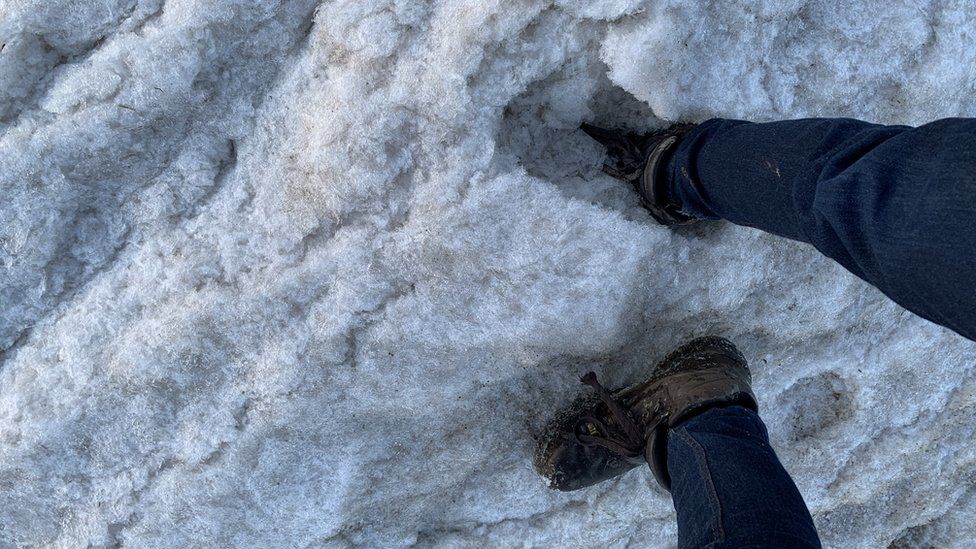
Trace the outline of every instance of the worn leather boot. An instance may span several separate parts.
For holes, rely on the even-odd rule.
[[[620,130],[610,130],[584,123],[580,129],[607,148],[607,158],[602,170],[606,173],[629,183],[635,188],[642,199],[642,204],[659,223],[670,226],[693,223],[696,219],[681,212],[680,206],[671,199],[667,188],[668,176],[665,169],[670,156],[680,142],[695,126],[694,124],[676,124],[664,129],[642,135]]]
[[[677,423],[713,407],[739,405],[757,411],[757,404],[751,389],[751,376],[744,358],[730,341],[717,337],[702,337],[681,346],[661,362],[646,381],[612,392],[605,389],[591,372],[582,377],[582,382],[593,387],[594,393],[580,397],[551,420],[539,438],[534,466],[551,488],[566,491],[579,489],[619,475],[646,462],[660,485],[670,491],[670,477],[667,470],[667,432]]]

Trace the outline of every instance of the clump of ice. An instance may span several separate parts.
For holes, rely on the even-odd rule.
[[[684,339],[711,332],[731,337],[750,359],[771,440],[805,496],[827,546],[963,546],[973,537],[976,387],[972,374],[976,345],[904,311],[808,247],[721,223],[672,232],[653,225],[629,191],[599,172],[602,151],[575,129],[582,119],[646,129],[674,119],[840,115],[898,124],[976,114],[974,8],[950,2],[864,2],[842,8],[827,2],[334,1],[10,0],[0,2],[0,183],[0,539],[4,545],[252,546],[439,545],[673,546],[673,508],[644,470],[575,494],[549,492],[530,468],[534,434],[578,389],[576,376],[592,367],[617,384],[639,380],[655,360]]]

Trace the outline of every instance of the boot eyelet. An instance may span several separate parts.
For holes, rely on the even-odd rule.
[[[597,426],[593,422],[589,421],[582,421],[577,424],[576,430],[578,435],[596,436],[600,436],[600,432]]]

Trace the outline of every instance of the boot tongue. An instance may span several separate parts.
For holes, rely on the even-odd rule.
[[[589,372],[581,378],[581,382],[592,387],[600,399],[607,407],[613,420],[623,432],[624,440],[611,439],[605,431],[604,437],[588,436],[578,436],[582,443],[599,445],[627,458],[634,458],[642,455],[644,450],[644,441],[640,430],[627,410],[598,380],[595,372]]]

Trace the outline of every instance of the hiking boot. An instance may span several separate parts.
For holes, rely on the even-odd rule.
[[[671,199],[667,188],[668,178],[666,167],[671,155],[679,143],[695,126],[694,124],[676,124],[664,129],[642,135],[631,132],[625,133],[621,130],[610,130],[584,123],[580,126],[584,132],[607,148],[607,158],[603,168],[604,173],[632,184],[642,199],[642,204],[659,223],[669,226],[693,223],[696,219],[681,212],[680,206]]]
[[[648,380],[611,393],[601,385],[592,371],[580,379],[594,389],[594,393],[581,396],[552,419],[539,438],[533,466],[552,488],[564,491],[576,490],[619,475],[646,462],[664,490],[670,490],[670,477],[667,470],[667,435],[669,428],[712,407],[740,405],[757,412],[757,404],[751,389],[751,376],[744,358],[731,342],[721,337],[702,337],[681,346],[661,362]]]

